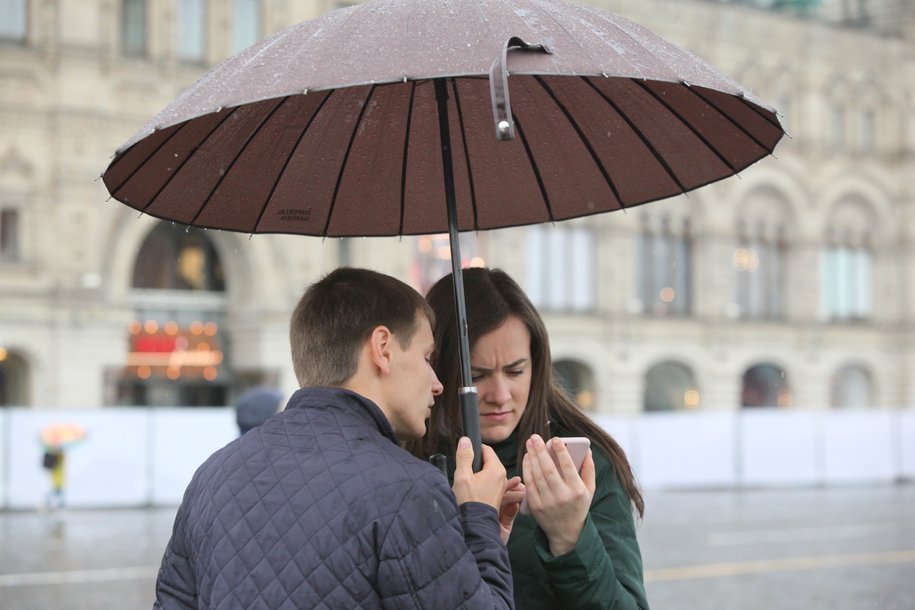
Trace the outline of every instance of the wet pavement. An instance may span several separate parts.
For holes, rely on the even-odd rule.
[[[639,527],[649,600],[654,610],[754,610],[758,609],[909,610],[915,607],[915,484],[890,486],[732,491],[647,492],[646,515]],[[122,610],[151,607],[156,570],[171,529],[175,508],[135,510],[78,510],[53,513],[0,512],[0,606],[5,610]]]

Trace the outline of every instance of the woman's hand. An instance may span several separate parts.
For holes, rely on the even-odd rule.
[[[551,553],[555,556],[566,554],[574,548],[581,534],[595,490],[595,467],[590,449],[583,462],[580,475],[576,470],[571,456],[563,443],[554,440],[549,450],[540,436],[534,434],[527,442],[522,468],[530,510],[533,516],[548,538]],[[555,465],[551,451],[558,457],[559,469]]]
[[[500,535],[503,542],[507,544],[512,528],[514,520],[520,510],[520,504],[526,493],[525,486],[522,482],[521,477],[516,476],[508,480],[507,488],[502,500],[501,509],[499,513]]]

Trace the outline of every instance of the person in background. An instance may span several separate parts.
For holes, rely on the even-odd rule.
[[[50,446],[44,450],[42,460],[42,466],[49,471],[51,482],[51,489],[46,498],[46,505],[49,510],[62,509],[65,504],[64,495],[65,473],[65,454],[62,446]]]
[[[397,443],[422,437],[435,397],[443,390],[430,364],[434,350],[431,311],[417,291],[391,277],[363,269],[340,268],[309,287],[292,314],[290,333],[293,366],[301,388],[293,394],[284,410],[214,453],[195,473],[179,508],[157,579],[155,608],[513,608],[511,575],[505,543],[511,527],[511,514],[499,516],[506,495],[519,493],[490,447],[484,447],[482,471],[472,472],[473,451],[467,438],[458,443],[453,490],[439,470],[409,454]]]
[[[241,394],[236,405],[236,422],[241,435],[263,423],[278,412],[282,404],[283,394],[277,390],[268,386],[254,386]]]
[[[463,270],[473,382],[478,392],[482,442],[492,445],[510,476],[523,472],[531,514],[517,516],[508,544],[515,587],[515,606],[527,610],[564,608],[648,608],[640,550],[635,531],[634,511],[643,515],[644,503],[623,450],[612,437],[587,417],[558,383],[553,371],[548,336],[540,315],[516,282],[501,270],[473,268]],[[432,287],[426,297],[436,317],[435,337],[438,353],[434,368],[446,391],[437,396],[427,435],[408,446],[420,459],[436,453],[450,454],[462,427],[457,390],[461,385],[453,280],[449,274]],[[553,448],[563,467],[557,468],[544,441],[555,436],[583,436],[590,439],[592,450],[577,473],[565,445],[555,442]]]

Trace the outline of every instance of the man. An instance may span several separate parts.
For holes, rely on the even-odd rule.
[[[472,473],[472,451],[466,438],[457,451],[454,492],[437,469],[405,452],[397,442],[422,437],[434,397],[443,390],[430,365],[434,349],[428,305],[412,288],[388,276],[366,270],[345,268],[332,272],[307,290],[292,315],[290,337],[294,370],[302,388],[292,396],[284,411],[213,454],[195,473],[179,509],[158,577],[156,608],[513,608],[509,560],[499,531],[510,527],[515,508],[498,513],[510,483],[492,449],[485,446],[482,471]]]

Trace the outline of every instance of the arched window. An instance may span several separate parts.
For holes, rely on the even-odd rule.
[[[833,376],[831,386],[831,408],[865,408],[874,406],[874,384],[870,370],[860,365],[849,364],[838,369]]]
[[[872,239],[875,216],[872,207],[862,199],[856,197],[845,199],[835,206],[826,237],[826,244],[820,258],[820,313],[825,319],[837,321],[867,320],[871,317],[873,304],[873,260]]]
[[[27,361],[20,355],[13,351],[0,346],[0,407],[13,406],[25,406],[31,402],[28,395],[29,379],[29,369]]]
[[[769,363],[762,363],[750,367],[744,374],[741,395],[741,407],[786,407],[791,406],[792,399],[790,386],[786,372],[779,366]]]
[[[147,237],[140,249],[135,263],[133,275],[133,287],[143,289],[223,292],[225,288],[222,264],[211,242],[200,230],[188,231],[167,223],[160,223]]]
[[[593,410],[595,406],[594,384],[593,373],[587,365],[575,360],[557,360],[552,364],[562,386],[576,401],[583,410]]]
[[[700,394],[693,371],[687,365],[674,361],[665,361],[652,366],[645,375],[645,387],[643,407],[645,411],[665,411],[695,409],[700,406]]]
[[[133,283],[136,313],[128,334],[128,360],[118,379],[114,403],[141,406],[222,406],[228,403],[230,389],[235,378],[227,357],[227,345],[231,342],[223,327],[226,305],[226,288],[222,264],[214,245],[203,231],[175,226],[163,221],[151,230],[141,246],[134,264]]]

